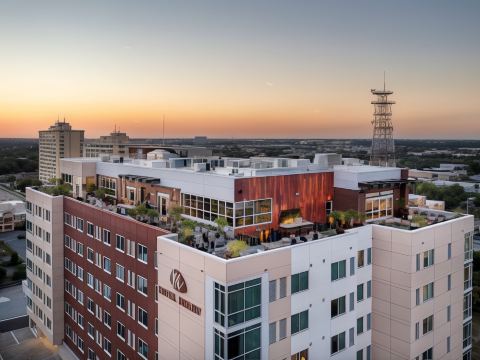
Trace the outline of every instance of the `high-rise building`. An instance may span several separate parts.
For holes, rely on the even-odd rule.
[[[472,232],[473,216],[420,208],[406,208],[409,182],[404,169],[357,165],[332,165],[327,161],[313,163],[305,159],[267,158],[240,159],[212,157],[202,158],[153,157],[149,159],[62,159],[61,172],[74,183],[83,184],[93,178],[97,187],[105,190],[108,201],[86,197],[87,202],[64,196],[48,196],[48,188],[27,189],[27,279],[24,284],[31,327],[81,359],[279,359],[406,359],[469,359],[471,348]],[[183,218],[196,222],[191,232],[170,233],[167,219],[170,211],[180,205]],[[159,218],[151,225],[121,214],[124,210],[140,204],[157,209]],[[340,218],[332,210],[355,210],[360,213]],[[213,231],[216,218],[224,218],[226,226]],[[333,219],[349,229],[334,228]]]
[[[39,131],[39,179],[45,183],[52,179],[56,179],[60,178],[60,159],[64,158],[79,157],[83,155],[84,130],[72,130],[71,125],[64,120],[63,122],[58,121],[47,130]]]
[[[111,155],[128,156],[128,150],[129,138],[126,133],[115,130],[111,134],[106,136],[102,136],[98,139],[90,140],[86,140],[84,146],[84,157],[97,157],[103,155]]]

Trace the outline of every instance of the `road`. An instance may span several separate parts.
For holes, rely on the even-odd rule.
[[[20,234],[21,234],[25,236],[25,232],[24,230],[18,231],[20,230],[17,230],[8,232],[2,233],[0,233],[0,240],[4,241],[7,244],[12,248],[12,250],[16,251],[21,258],[25,260],[26,260],[26,242],[25,238],[21,239],[16,238]]]
[[[17,200],[25,201],[25,197],[21,194],[9,189],[10,188],[5,187],[4,185],[0,184],[0,201],[4,201]]]

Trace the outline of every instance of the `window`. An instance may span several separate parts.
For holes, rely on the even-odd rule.
[[[231,326],[257,318],[261,316],[261,278],[255,279],[233,285],[228,286],[228,326]]]
[[[447,308],[447,322],[450,322],[451,320],[451,305],[448,305]]]
[[[215,322],[222,325],[223,326],[225,326],[225,288],[222,284],[215,283],[214,286],[214,305],[215,309],[214,312],[215,318]]]
[[[394,215],[393,214],[393,190],[389,190],[389,191],[366,194],[365,207],[365,213],[367,221],[375,219]]]
[[[333,281],[347,277],[346,276],[346,260],[341,260],[343,261],[336,262],[331,264],[331,281]]]
[[[423,302],[430,300],[434,295],[434,284],[433,282],[423,286]]]
[[[287,279],[286,277],[282,277],[281,279],[280,277],[280,285],[279,294],[279,298],[283,298],[286,297],[287,291]]]
[[[434,249],[430,249],[432,250],[425,251],[423,254],[423,267],[426,268],[432,266],[434,263]]]
[[[223,358],[234,359],[260,359],[261,357],[260,353],[261,343],[261,324],[256,324],[246,328],[236,331],[232,333],[228,334],[227,345],[227,357]]]
[[[331,301],[331,317],[333,318],[340,315],[344,314],[346,312],[345,305],[345,296],[342,296],[342,297],[335,299]]]
[[[371,296],[371,281],[370,279],[367,283],[367,298],[370,298]]]
[[[335,354],[336,353],[345,349],[345,332],[343,332],[339,334],[332,337],[331,338],[331,355]]]
[[[419,332],[420,332],[419,327],[419,322],[416,322],[415,325],[415,339],[418,340],[420,335]]]
[[[143,358],[147,359],[148,357],[148,347],[147,343],[142,340],[143,339],[138,338],[138,354],[142,356]]]
[[[371,265],[372,261],[372,248],[368,248],[367,251],[367,265]]]
[[[367,320],[367,331],[371,330],[371,313],[368,313],[366,318]]]
[[[363,301],[364,299],[364,284],[361,284],[357,285],[357,302]]]
[[[463,348],[465,348],[471,345],[472,341],[472,323],[471,321],[463,325]]]
[[[353,276],[355,273],[355,259],[356,258],[352,257],[350,259],[350,276]]]
[[[111,315],[106,311],[104,311],[103,314],[103,321],[105,325],[109,328],[111,328]]]
[[[433,360],[433,348],[431,348],[427,350],[422,353],[422,355],[421,360]]]
[[[235,227],[250,226],[256,224],[267,223],[271,222],[272,214],[272,199],[262,199],[258,200],[238,202],[234,204],[235,206],[234,214],[235,218]],[[227,222],[230,215],[229,202],[225,203],[226,208]],[[219,211],[221,216],[223,211],[222,208],[223,201],[219,201]],[[203,215],[208,217],[208,212]],[[204,198],[206,202],[208,199]],[[215,216],[213,213],[211,216]]]
[[[276,342],[276,322],[274,322],[269,324],[269,343],[270,345]]]
[[[419,305],[420,303],[420,290],[418,287],[416,290],[416,305]]]
[[[364,321],[363,317],[359,317],[361,318],[357,318],[357,335],[362,334],[364,330],[363,327],[364,329]]]
[[[103,270],[108,273],[110,274],[111,272],[111,262],[109,258],[104,256],[103,259]]]
[[[309,287],[308,281],[309,273],[310,272],[306,271],[291,276],[291,293],[293,294],[301,291],[308,290],[308,285]]]
[[[472,316],[472,292],[470,292],[464,295],[463,304],[463,318],[464,320]]]
[[[447,339],[447,352],[448,354],[451,350],[450,336],[448,336]]]
[[[119,281],[124,282],[124,266],[121,265],[117,263],[116,266],[116,277]]]
[[[125,309],[125,299],[123,295],[117,292],[116,297],[116,306],[120,308],[120,309],[124,311]]]
[[[109,355],[111,355],[111,349],[112,351],[111,342],[106,338],[104,338],[103,344],[103,348],[105,352]]]
[[[450,259],[451,259],[452,253],[452,244],[450,243],[448,243],[447,250],[447,258]]]
[[[94,249],[92,249],[88,247],[87,248],[87,260],[92,263],[94,262],[95,258],[95,254],[93,250]]]
[[[289,360],[308,360],[308,349],[305,349],[295,354],[291,355],[291,359]]]
[[[137,290],[141,293],[145,295],[149,294],[148,293],[147,279],[139,275],[137,277]]]
[[[118,336],[123,340],[125,340],[125,325],[117,321],[117,336]]]
[[[111,290],[110,286],[109,286],[105,284],[103,284],[103,294],[104,298],[110,301],[111,299]]]
[[[142,262],[147,263],[147,259],[148,255],[147,251],[147,247],[144,246],[140,244],[138,244],[138,248],[137,259]]]
[[[359,350],[358,350],[356,354],[356,360],[363,360],[363,349]]]
[[[308,310],[305,310],[305,311],[295,314],[291,316],[291,334],[293,335],[306,329],[308,329]]]
[[[422,334],[424,335],[433,330],[433,315],[432,315],[428,317],[424,319],[423,318],[423,323],[422,330],[423,328]]]
[[[138,307],[138,322],[144,326],[144,327],[148,328],[148,315],[146,311],[140,307]]]
[[[468,263],[470,264],[465,265],[464,270],[464,290],[466,290],[472,287],[472,263]]]
[[[110,231],[105,229],[103,229],[103,243],[110,246],[111,242],[110,237]]]
[[[473,257],[473,232],[469,232],[464,234],[464,260],[467,261],[472,259]]]
[[[84,223],[83,219],[79,218],[77,218],[76,223],[76,227],[78,231],[83,232]]]
[[[117,348],[117,354],[116,359],[119,360],[127,360],[126,356],[119,350]]]
[[[355,330],[353,327],[349,329],[349,347],[352,347],[355,343]]]
[[[447,279],[447,289],[450,290],[451,290],[451,274],[448,274]]]
[[[272,280],[270,281],[269,282],[269,302],[272,302],[276,300],[276,288],[277,288],[276,284],[276,280]]]
[[[95,236],[94,235],[94,225],[92,223],[88,222],[87,223],[87,235],[91,237]]]
[[[349,296],[349,311],[353,311],[354,309],[354,301],[355,303],[354,299],[355,295],[354,292],[351,292]]]
[[[361,250],[357,252],[357,267],[360,268],[364,266],[364,250]]]
[[[287,335],[287,331],[286,327],[287,323],[287,319],[286,318],[279,320],[279,340],[285,339]]]
[[[117,234],[116,237],[116,249],[123,252],[125,251],[125,238],[122,236]]]

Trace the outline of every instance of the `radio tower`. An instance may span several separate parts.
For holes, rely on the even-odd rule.
[[[384,86],[383,90],[371,89],[371,93],[378,97],[370,103],[374,105],[374,110],[372,123],[374,126],[371,150],[370,165],[381,166],[395,166],[395,154],[393,134],[393,127],[391,117],[392,113],[391,109],[391,105],[396,103],[393,101],[387,99],[389,95],[393,94],[394,91],[386,90],[385,83],[385,72],[384,75]]]

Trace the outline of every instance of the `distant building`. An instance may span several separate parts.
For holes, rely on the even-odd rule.
[[[39,131],[39,179],[43,182],[47,182],[53,178],[60,178],[60,159],[74,157],[79,157],[83,155],[84,135],[84,130],[72,130],[71,125],[64,120],[63,122],[58,121],[47,130]]]
[[[435,200],[428,200],[426,196],[422,195],[413,194],[409,194],[408,201],[408,205],[411,206],[416,207],[427,208],[433,210],[445,210],[445,201]]]
[[[13,231],[15,228],[23,226],[25,222],[26,213],[25,204],[23,201],[13,200],[15,201],[10,201],[0,202],[0,232]]]
[[[86,140],[84,148],[84,157],[97,157],[103,155],[113,155],[128,156],[128,150],[129,138],[126,133],[114,130],[111,134],[106,136],[102,136],[98,139],[92,140]]]
[[[193,143],[198,144],[203,144],[207,142],[208,140],[207,136],[195,136],[193,139]]]

